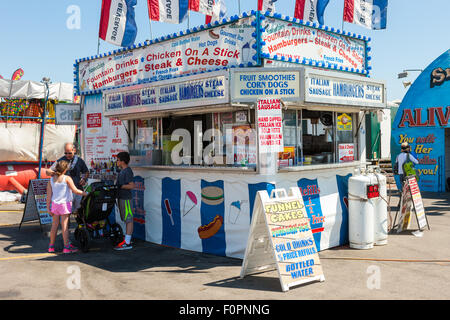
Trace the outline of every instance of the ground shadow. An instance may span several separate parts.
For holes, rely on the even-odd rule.
[[[58,254],[39,259],[47,261],[75,261],[111,272],[150,272],[199,273],[220,266],[226,266],[235,267],[241,265],[243,260],[226,257],[217,256],[154,244],[140,240],[133,241],[133,249],[124,251],[115,251],[112,247],[108,240],[104,241],[98,240],[93,245],[87,253],[80,252],[73,254]],[[164,270],[157,270],[163,266]]]
[[[210,269],[220,266],[240,267],[243,260],[228,257],[224,257],[159,245],[137,239],[134,240],[133,249],[124,251],[115,251],[109,239],[92,239],[87,253],[79,252],[72,254],[62,254],[63,244],[62,236],[59,231],[55,245],[57,254],[46,255],[38,260],[49,261],[69,261],[78,262],[112,272],[163,272],[157,269],[163,267],[165,272],[192,273],[205,272]],[[22,224],[20,231],[18,225],[0,227],[0,241],[8,243],[2,248],[10,257],[37,254],[46,254],[48,248],[50,225],[42,225],[42,232],[38,221]],[[71,223],[71,239],[73,239],[73,231],[76,223]],[[78,245],[74,239],[73,244]]]
[[[237,289],[256,290],[261,291],[278,292],[282,292],[280,281],[278,277],[273,277],[263,276],[260,274],[255,274],[253,275],[249,275],[242,278],[239,276],[234,277],[211,282],[203,284],[206,286],[225,288]]]
[[[45,227],[41,228],[38,222],[22,224],[19,231],[19,225],[4,226],[0,227],[0,241],[11,242],[2,249],[9,254],[34,254],[46,252],[49,240],[48,233]],[[61,234],[59,235],[60,241],[62,242]]]

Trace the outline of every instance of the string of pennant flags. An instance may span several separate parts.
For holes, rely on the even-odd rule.
[[[102,0],[99,34],[99,38],[111,44],[123,47],[128,47],[133,45],[136,38],[138,29],[135,20],[134,6],[137,4],[137,0]],[[166,23],[181,24],[189,15],[189,11],[197,12],[205,15],[205,24],[209,24],[223,19],[227,14],[225,0],[147,0],[149,20]],[[388,0],[344,0],[343,21],[374,30],[386,29]],[[324,25],[324,13],[330,0],[295,0],[294,18]],[[257,11],[276,13],[276,0],[257,0]]]

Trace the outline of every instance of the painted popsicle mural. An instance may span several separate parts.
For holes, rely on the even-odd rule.
[[[162,244],[179,248],[181,245],[181,210],[180,206],[181,190],[181,180],[176,180],[169,178],[164,178],[162,181],[161,208],[162,226]]]
[[[189,213],[196,205],[197,207],[197,198],[193,192],[189,191],[187,191],[185,195],[183,209],[183,217]],[[189,209],[186,208],[189,207]]]
[[[170,203],[168,199],[165,199],[164,201],[165,209],[166,207],[166,212],[170,218],[172,226],[174,226],[174,221],[172,215],[172,209],[171,211]]]

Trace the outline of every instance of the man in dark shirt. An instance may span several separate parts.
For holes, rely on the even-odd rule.
[[[54,174],[57,162],[63,160],[69,161],[69,169],[66,174],[72,178],[75,185],[78,189],[82,189],[85,184],[86,184],[89,173],[89,171],[83,159],[82,159],[76,155],[76,149],[73,143],[67,142],[64,146],[64,156],[60,158],[48,169],[46,173],[50,176]],[[82,196],[77,195],[73,194],[72,212],[76,212],[76,211],[80,206]]]
[[[117,156],[117,165],[121,170],[118,176],[117,180],[117,184],[119,188],[118,197],[118,205],[122,221],[126,224],[126,234],[124,240],[120,243],[113,249],[117,250],[124,250],[132,248],[131,241],[133,230],[133,215],[131,205],[132,194],[131,190],[135,188],[133,180],[134,176],[132,169],[128,165],[130,160],[130,156],[128,152],[120,152]]]

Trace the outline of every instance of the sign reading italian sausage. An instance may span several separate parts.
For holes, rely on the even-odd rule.
[[[259,149],[260,153],[280,152],[284,152],[283,135],[283,130],[282,109],[280,100],[269,98],[267,99],[262,99],[258,100],[257,111],[257,122],[259,137]]]

